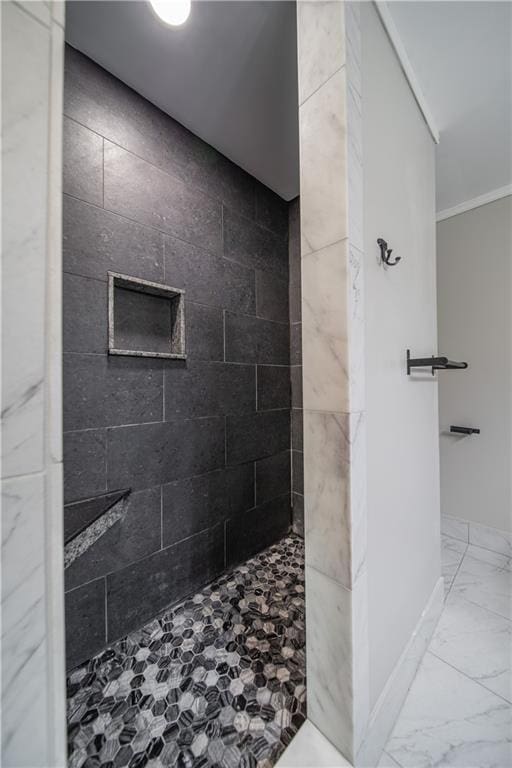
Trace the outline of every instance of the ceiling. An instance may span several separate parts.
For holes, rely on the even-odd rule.
[[[66,32],[67,40],[286,199],[293,199],[299,191],[295,3],[238,0],[193,2],[191,15],[183,27],[169,28],[159,23],[147,2],[75,0],[67,3]],[[387,5],[441,137],[437,150],[437,210],[443,210],[512,183],[511,137],[512,133],[512,2],[434,0],[411,2],[392,0]]]
[[[298,194],[299,183],[295,4],[291,2],[251,2],[233,0],[212,2],[193,2],[190,17],[182,27],[167,27],[159,21],[147,2],[122,1],[104,2],[74,0],[66,4],[66,40],[264,183],[284,198],[290,200]]]
[[[440,134],[436,166],[437,210],[442,211],[512,183],[512,2],[468,2],[452,1],[404,2],[396,0],[387,4]]]

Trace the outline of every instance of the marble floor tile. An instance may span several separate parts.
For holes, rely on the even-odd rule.
[[[385,751],[384,751],[379,761],[377,768],[400,768],[399,764]]]
[[[461,540],[467,543],[469,542],[469,523],[461,519],[442,514],[441,519],[441,530],[442,534]]]
[[[307,720],[276,764],[275,768],[350,768],[350,765],[332,744],[323,735],[310,720]]]
[[[512,765],[512,708],[501,698],[468,678],[432,654],[427,651],[385,751],[404,768],[429,768],[435,766],[458,766],[462,768],[507,768]]]
[[[508,558],[486,551],[485,553],[475,552],[475,548],[470,548],[465,557],[454,579],[451,592],[466,600],[512,620],[512,572],[507,566]]]
[[[512,622],[498,615],[465,600],[453,593],[449,596],[429,649],[437,656],[485,687],[512,702]]]
[[[466,542],[443,535],[441,536],[441,557],[442,573],[445,583],[445,596],[447,596],[451,588],[453,581],[458,570],[468,546]]]

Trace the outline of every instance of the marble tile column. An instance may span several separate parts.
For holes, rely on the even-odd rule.
[[[61,220],[62,84],[64,36],[64,2],[7,2],[0,3],[2,68],[2,412],[1,618],[2,622],[1,661],[1,764],[9,768],[60,768],[66,764],[62,534],[61,273]]]
[[[353,765],[369,716],[366,557],[364,345],[362,206],[361,100],[359,5],[355,3],[298,0],[299,125],[300,129],[303,376],[308,706],[308,717]]]

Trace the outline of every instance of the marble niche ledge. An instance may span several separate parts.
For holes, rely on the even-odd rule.
[[[131,489],[122,489],[90,498],[70,503],[64,506],[64,564],[66,568],[86,551],[117,522],[125,515],[125,500],[130,493]]]

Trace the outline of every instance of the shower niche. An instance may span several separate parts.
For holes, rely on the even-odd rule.
[[[184,304],[185,294],[183,290],[118,273],[108,271],[108,350],[110,355],[186,359],[185,334],[185,309]]]

